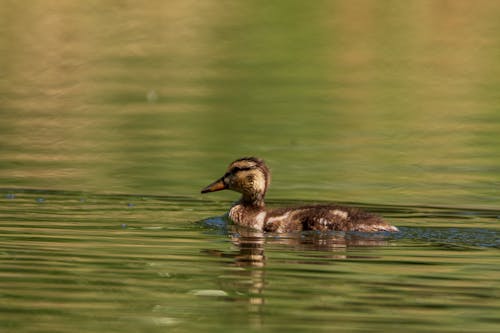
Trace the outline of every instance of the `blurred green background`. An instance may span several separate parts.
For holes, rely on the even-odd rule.
[[[0,332],[9,332],[121,332],[337,332],[500,332],[499,227],[500,143],[500,1],[476,0],[217,1],[213,0],[125,1],[0,0],[0,286]],[[381,215],[402,231],[387,236],[334,233],[265,234],[234,228],[221,216],[238,194],[227,192],[201,196],[200,189],[222,175],[230,161],[250,154],[265,158],[274,174],[268,202],[274,206],[310,201],[344,201]]]
[[[197,196],[200,188],[222,174],[230,161],[251,154],[266,159],[274,174],[269,197],[280,199],[309,199],[392,204],[498,208],[500,168],[500,1],[176,1],[2,1],[0,7],[0,186],[7,187],[70,190],[101,193],[136,193]],[[221,198],[234,198],[235,194],[216,194]]]

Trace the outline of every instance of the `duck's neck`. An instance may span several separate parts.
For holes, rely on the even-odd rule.
[[[246,207],[250,207],[257,208],[261,209],[265,207],[264,198],[264,194],[259,192],[255,192],[255,193],[248,194],[244,193],[241,198],[239,203]]]

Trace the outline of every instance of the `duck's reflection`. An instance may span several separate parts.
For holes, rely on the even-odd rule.
[[[388,242],[385,234],[378,234],[334,232],[308,232],[284,234],[273,234],[250,230],[232,224],[229,228],[229,233],[232,243],[238,248],[237,252],[230,256],[235,258],[235,263],[239,266],[246,266],[263,267],[265,259],[265,247],[270,247],[283,246],[284,250],[305,251],[316,251],[314,257],[317,258],[318,256],[335,259],[358,258],[359,256],[346,255],[349,248],[366,247],[387,246]],[[307,263],[307,261],[301,260],[301,263]],[[317,263],[315,260],[309,263]]]
[[[287,264],[291,263],[304,264],[329,264],[334,260],[353,258],[360,258],[360,255],[349,254],[349,248],[383,246],[388,244],[385,235],[377,234],[345,233],[321,233],[317,232],[284,234],[267,234],[230,224],[226,230],[236,250],[229,251],[207,250],[203,251],[209,255],[232,258],[231,265],[240,268],[231,270],[232,278],[227,282],[241,294],[247,296],[237,300],[243,300],[248,303],[251,324],[255,327],[260,327],[262,318],[261,314],[265,303],[264,291],[266,286],[266,248],[271,251],[304,252],[309,252],[310,256],[294,256],[292,252],[290,257],[286,259]],[[362,258],[376,258],[365,256]]]
[[[234,253],[235,265],[242,267],[263,267],[265,262],[265,252],[264,254],[265,237],[263,232],[249,230],[242,228],[238,229],[234,228],[230,234],[231,241],[237,248],[237,252]]]
[[[229,257],[234,259],[233,264],[239,267],[264,267],[266,261],[265,248],[269,248],[283,247],[281,251],[314,252],[309,258],[313,259],[321,258],[332,259],[365,258],[376,258],[372,256],[361,256],[350,250],[354,248],[388,246],[387,235],[383,233],[361,233],[331,232],[327,233],[323,232],[309,232],[281,234],[264,233],[260,231],[255,231],[235,225],[229,225],[225,230],[229,236],[233,245],[236,247],[236,251],[205,250],[204,252],[210,255],[224,257]],[[307,256],[301,256],[301,260],[296,260],[296,263],[305,264],[329,264],[329,261],[307,260]],[[287,259],[288,264],[295,260]]]

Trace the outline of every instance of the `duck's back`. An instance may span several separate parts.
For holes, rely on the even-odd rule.
[[[267,211],[264,227],[264,231],[277,232],[286,232],[306,230],[312,230],[325,231],[329,230],[370,232],[379,231],[399,231],[396,227],[392,226],[376,215],[368,213],[356,208],[333,205],[311,205],[305,206],[275,209]]]

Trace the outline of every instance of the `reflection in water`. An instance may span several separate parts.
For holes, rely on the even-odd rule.
[[[264,249],[265,245],[265,236],[263,232],[250,230],[245,230],[231,226],[231,230],[233,230],[230,235],[232,243],[237,246],[238,250],[234,257],[236,265],[242,267],[264,267],[266,258]]]
[[[266,239],[263,232],[256,231],[240,228],[240,230],[231,228],[230,236],[232,244],[237,247],[237,251],[227,253],[217,250],[205,250],[204,252],[210,255],[216,256],[234,258],[232,264],[243,269],[233,271],[237,276],[235,282],[238,292],[248,296],[244,300],[248,301],[249,310],[249,324],[256,328],[261,327],[262,323],[262,308],[265,302],[263,294],[265,283],[265,272],[264,268],[266,259],[264,250]]]
[[[401,242],[417,244],[421,246],[440,250],[486,248],[499,246],[500,233],[495,230],[479,228],[406,227],[401,227],[399,233],[311,232],[280,234],[265,233],[247,229],[229,223],[227,216],[203,219],[202,224],[218,233],[229,236],[231,242],[235,247],[234,251],[204,250],[206,254],[232,259],[229,265],[241,268],[232,272],[229,278],[225,277],[220,283],[229,289],[235,288],[238,294],[247,296],[235,300],[247,302],[250,325],[259,329],[263,322],[263,314],[267,312],[267,299],[271,300],[269,289],[276,288],[270,280],[269,274],[273,275],[273,267],[278,264],[291,265],[299,274],[305,274],[309,270],[302,265],[322,265],[330,266],[338,260],[366,260],[375,259],[379,262],[384,260],[379,251],[374,251],[373,255],[360,250],[360,248],[368,249],[377,247],[396,246]],[[427,265],[430,259],[415,262],[416,265]],[[463,216],[465,212],[453,211],[453,216]],[[369,277],[359,282],[362,286],[370,282]],[[408,216],[412,215],[414,208],[406,207]],[[445,208],[436,215],[451,214]],[[381,289],[378,285],[370,288]],[[291,274],[286,269],[283,274]],[[497,212],[486,212],[490,215]],[[270,259],[266,253],[271,253]],[[474,215],[481,214],[477,211]],[[392,288],[389,284],[386,288]]]
[[[223,217],[211,218],[201,221],[206,227],[217,228],[224,233],[228,233],[233,244],[237,246],[238,252],[229,254],[219,251],[206,250],[208,254],[234,258],[236,265],[242,267],[263,267],[266,259],[265,250],[265,245],[283,245],[291,249],[299,251],[324,251],[325,258],[340,259],[344,259],[349,257],[344,253],[348,247],[377,246],[383,246],[388,245],[387,241],[388,233],[335,232],[298,232],[281,234],[273,233],[266,233],[259,231],[252,230],[233,224],[227,226],[228,220],[225,216]],[[345,254],[340,255],[334,252],[341,252]]]
[[[230,234],[231,241],[238,249],[234,254],[234,265],[244,268],[235,272],[242,283],[239,287],[248,295],[249,317],[249,324],[257,328],[262,326],[262,321],[263,307],[265,303],[264,291],[266,283],[266,272],[264,268],[266,263],[265,248],[265,238],[262,232],[247,230],[235,230]]]
[[[211,218],[201,222],[211,227],[218,226],[223,228],[229,235],[232,244],[236,247],[236,251],[226,252],[218,250],[208,250],[202,251],[209,255],[229,258],[233,259],[231,265],[243,268],[232,273],[237,275],[236,279],[231,279],[232,287],[236,287],[239,293],[247,295],[250,324],[254,327],[261,327],[263,308],[266,303],[264,293],[266,285],[266,246],[283,246],[285,251],[289,249],[299,252],[308,251],[316,251],[321,253],[320,258],[336,260],[361,257],[347,255],[346,250],[351,247],[387,246],[387,234],[378,233],[320,232],[309,232],[282,234],[269,234],[235,225],[226,225],[228,219],[222,218]],[[303,264],[328,264],[328,262],[303,258],[299,260],[287,260],[288,263]]]
[[[280,234],[266,233],[259,231],[250,230],[236,225],[230,225],[228,229],[231,241],[237,248],[237,251],[229,254],[218,251],[205,251],[209,254],[234,258],[234,264],[240,267],[264,267],[266,258],[265,253],[265,246],[283,245],[295,251],[321,251],[324,258],[339,259],[345,259],[351,257],[345,254],[347,248],[352,247],[361,247],[384,246],[388,245],[387,239],[388,233],[372,233],[340,232],[309,232]]]

